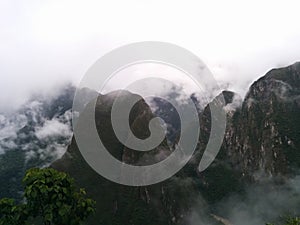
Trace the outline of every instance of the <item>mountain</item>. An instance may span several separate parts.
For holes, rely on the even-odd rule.
[[[67,151],[63,157],[52,164],[52,168],[67,172],[76,179],[80,186],[84,187],[97,202],[97,209],[99,213],[89,221],[89,224],[152,224],[181,224],[186,222],[186,217],[190,212],[191,208],[201,199],[201,195],[198,182],[195,178],[197,177],[196,168],[192,164],[181,171],[175,176],[161,183],[145,187],[128,187],[111,182],[94,172],[84,160],[79,151],[74,138]],[[95,109],[96,121],[99,136],[104,144],[115,158],[128,164],[139,165],[145,165],[152,164],[165,158],[172,152],[172,142],[165,140],[156,148],[146,153],[141,153],[128,148],[121,143],[116,137],[112,128],[111,119],[111,108],[117,96],[122,98],[122,103],[126,106],[128,100],[136,96],[127,91],[116,92],[105,95],[99,95]],[[132,108],[129,122],[133,133],[138,137],[143,139],[150,135],[148,127],[149,122],[155,115],[144,100],[141,100]],[[162,108],[155,110],[156,114],[160,114],[166,121],[171,123],[176,114],[167,115],[164,110],[169,106],[155,99],[154,99]],[[164,158],[157,158],[158,155]],[[147,217],[147,221],[143,220]],[[213,224],[213,217],[211,221]]]
[[[199,112],[201,130],[198,146],[193,157],[187,165],[173,177],[159,184],[143,187],[129,187],[113,183],[102,177],[92,170],[83,159],[78,149],[74,137],[65,155],[60,159],[52,164],[52,167],[69,173],[78,181],[78,185],[86,188],[88,193],[97,201],[97,213],[88,223],[92,225],[111,224],[186,224],[196,205],[201,204],[201,213],[208,214],[216,211],[216,204],[233,194],[243,195],[250,184],[261,181],[262,177],[291,177],[297,174],[300,161],[299,157],[300,125],[299,117],[300,63],[288,67],[272,70],[251,85],[247,95],[243,101],[236,93],[228,91],[222,92],[226,105],[224,109],[227,114],[227,125],[222,147],[217,157],[209,168],[200,174],[197,169],[210,135],[211,118],[209,105]],[[115,98],[115,93],[97,97],[96,117],[98,132],[101,139],[109,148],[112,155],[121,161],[131,164],[146,164],[145,158],[153,157],[161,151],[172,152],[172,142],[176,141],[180,127],[176,113],[167,113],[166,109],[172,107],[158,99],[153,99],[159,107],[153,112],[143,99],[132,109],[130,124],[132,132],[144,139],[148,133],[147,124],[154,115],[161,115],[169,124],[173,124],[167,137],[160,146],[144,157],[144,153],[139,153],[126,147],[117,140],[112,129],[110,117],[111,108]],[[227,220],[213,214],[206,218],[205,224],[217,224]],[[131,98],[133,94],[120,92],[124,99]],[[218,95],[213,102],[218,105]]]
[[[286,180],[299,174],[300,162],[300,134],[299,130],[300,126],[300,121],[299,117],[300,109],[300,62],[287,67],[272,70],[252,84],[243,102],[236,94],[228,92],[223,92],[223,95],[228,104],[224,107],[227,112],[227,127],[222,146],[220,151],[215,160],[209,168],[199,175],[203,182],[200,186],[201,192],[208,202],[214,203],[217,202],[233,193],[238,193],[242,194],[247,186],[254,182],[260,182],[269,179],[275,179]],[[194,161],[199,162],[203,150],[206,146],[210,133],[210,115],[209,108],[206,108],[202,115],[202,119],[199,157]]]
[[[74,177],[82,187],[86,188],[87,192],[97,201],[97,214],[88,224],[172,224],[177,220],[181,220],[180,215],[183,213],[178,210],[184,210],[173,204],[172,206],[167,202],[173,202],[174,198],[180,199],[179,193],[182,193],[182,198],[187,196],[191,198],[192,190],[190,187],[189,195],[183,191],[186,186],[182,186],[180,191],[174,184],[178,182],[175,178],[159,184],[146,187],[129,187],[117,184],[107,180],[99,175],[91,169],[83,159],[76,145],[75,139],[73,137],[72,142],[63,158],[53,163],[52,167],[59,170],[66,171]],[[157,152],[165,151],[167,155],[170,150],[165,139],[160,146],[146,153],[140,153],[126,147],[115,137],[110,118],[112,105],[115,100],[116,96],[121,97],[125,107],[129,99],[135,96],[131,93],[123,91],[117,94],[111,93],[107,95],[99,96],[96,105],[96,123],[101,140],[115,158],[130,164],[148,165],[148,163],[157,161]],[[141,138],[149,136],[148,123],[154,116],[150,108],[143,99],[133,106],[130,116],[130,125],[134,134]],[[165,189],[174,189],[168,196],[164,192]],[[190,201],[179,201],[182,202],[192,202]]]
[[[21,180],[27,168],[49,166],[68,173],[75,178],[79,187],[84,187],[92,198],[97,201],[97,214],[89,220],[89,225],[113,224],[180,225],[186,224],[193,225],[210,225],[226,223],[241,224],[240,220],[246,212],[233,213],[225,204],[235,207],[250,196],[249,207],[263,204],[260,221],[270,221],[281,214],[285,214],[284,208],[288,208],[289,212],[300,213],[297,187],[300,163],[300,135],[299,131],[300,125],[299,117],[300,105],[300,62],[287,67],[272,70],[251,85],[245,99],[230,91],[224,91],[214,98],[210,104],[219,104],[222,96],[225,101],[224,109],[227,116],[226,130],[220,151],[211,165],[204,171],[200,173],[198,167],[211,134],[211,115],[209,105],[204,105],[195,93],[190,96],[198,111],[201,130],[197,147],[193,156],[187,165],[171,178],[161,183],[144,187],[132,187],[116,184],[100,176],[86,163],[78,149],[71,127],[71,111],[75,88],[71,85],[67,86],[55,96],[50,97],[34,96],[19,110],[11,114],[0,114],[0,197],[12,197],[18,199],[22,190]],[[174,107],[164,99],[156,98],[146,101],[141,98],[131,111],[129,120],[131,129],[135,136],[144,139],[150,135],[148,124],[153,117],[158,116],[164,120],[167,130],[166,137],[158,147],[148,152],[138,152],[123,145],[115,136],[111,122],[111,108],[117,96],[122,98],[124,106],[136,95],[126,91],[118,91],[103,95],[85,88],[77,92],[83,97],[81,103],[88,108],[87,99],[97,98],[95,118],[99,136],[114,157],[125,163],[135,165],[148,165],[162,160],[172,153],[180,135],[181,127],[179,116]],[[262,224],[249,218],[258,215],[249,213],[248,224]],[[176,96],[182,98],[187,97],[173,91],[166,99]],[[264,200],[256,200],[254,193],[259,193]],[[278,193],[282,194],[280,202],[273,199]],[[254,191],[248,191],[251,186],[255,186]],[[179,107],[185,108],[184,100]],[[227,201],[232,198],[241,200]],[[277,205],[272,207],[274,200]]]
[[[28,168],[49,166],[54,161],[59,158],[65,153],[66,149],[70,142],[72,136],[71,117],[71,110],[75,91],[75,87],[71,85],[67,85],[54,96],[50,97],[45,97],[37,95],[33,96],[30,100],[16,111],[10,114],[0,114],[0,180],[1,184],[0,191],[0,198],[5,197],[12,197],[20,200],[20,194],[23,190],[22,183],[22,178]]]
[[[295,174],[299,168],[300,164],[300,119],[299,115],[300,109],[300,63],[295,64],[284,68],[274,69],[252,84],[244,100],[241,108],[234,114],[234,123],[230,130],[226,139],[227,144],[226,148],[235,165],[245,174],[251,175],[252,174],[263,174],[267,176]]]

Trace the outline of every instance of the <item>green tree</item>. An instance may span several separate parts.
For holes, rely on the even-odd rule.
[[[27,224],[26,222],[28,218],[28,212],[25,206],[26,205],[16,205],[14,200],[12,199],[4,198],[0,200],[0,225],[22,225]]]
[[[86,193],[83,188],[77,191],[73,179],[65,173],[56,171],[56,170],[49,168],[41,169],[35,168],[27,171],[23,181],[25,186],[24,195],[25,204],[15,205],[14,200],[5,198],[5,199],[0,200],[0,225],[24,225],[30,218],[41,220],[44,225],[80,225],[90,215],[95,212],[95,201],[86,197]]]

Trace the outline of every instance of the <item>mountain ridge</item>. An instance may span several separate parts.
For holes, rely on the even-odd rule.
[[[202,132],[199,138],[199,145],[191,161],[179,172],[172,178],[159,184],[147,187],[132,188],[120,186],[104,180],[97,182],[96,188],[106,184],[108,189],[102,187],[100,193],[115,192],[122,194],[103,200],[111,207],[106,207],[100,203],[100,213],[90,221],[90,224],[104,224],[116,220],[113,218],[119,218],[119,221],[111,224],[133,224],[132,219],[141,217],[150,218],[147,224],[185,224],[196,202],[195,199],[203,198],[211,205],[233,193],[242,193],[247,183],[258,182],[261,176],[289,176],[294,173],[291,165],[294,160],[297,168],[300,162],[299,151],[293,151],[298,145],[290,149],[280,143],[280,139],[288,129],[292,134],[297,136],[297,129],[295,125],[299,126],[300,124],[296,116],[292,116],[293,120],[288,127],[280,128],[285,123],[286,118],[290,119],[290,114],[299,113],[299,106],[296,98],[290,102],[278,95],[277,91],[284,87],[287,81],[293,84],[293,91],[289,93],[288,98],[297,97],[299,84],[297,79],[300,73],[299,63],[291,66],[280,69],[270,71],[251,85],[247,94],[241,105],[227,111],[228,122],[224,140],[221,150],[213,164],[203,173],[197,172],[197,166],[210,135],[210,110],[206,107],[199,115]],[[80,181],[80,176],[86,176],[81,171],[79,176],[74,170],[71,174],[79,179],[79,184],[87,187],[98,201],[102,201],[100,197],[96,195],[88,184],[90,180],[86,179]],[[52,165],[54,168],[68,172],[72,171],[71,167],[65,167],[66,162],[58,161]],[[236,94],[229,91],[223,92],[227,105],[231,105]],[[134,218],[126,213],[127,208],[140,211]],[[135,161],[135,153],[128,155],[126,162]],[[72,154],[72,148],[76,148],[74,140],[72,146],[67,153]],[[292,159],[288,157],[289,152],[296,152]],[[95,180],[98,175],[94,174],[89,178]],[[122,202],[130,202],[128,208]],[[210,218],[210,224],[218,223]],[[146,215],[145,210],[152,213]],[[290,143],[288,139],[283,143]],[[133,129],[139,129],[140,125]],[[138,206],[133,202],[139,202]],[[279,78],[284,80],[278,82]],[[295,126],[290,126],[293,122]],[[132,194],[127,196],[128,192]]]

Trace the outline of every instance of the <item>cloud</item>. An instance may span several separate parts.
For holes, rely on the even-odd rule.
[[[238,94],[234,94],[232,101],[232,103],[227,104],[224,108],[224,109],[226,112],[230,112],[234,111],[242,106],[243,100]]]
[[[55,87],[71,80],[77,84],[90,66],[101,56],[119,46],[137,41],[152,40],[171,42],[190,50],[200,57],[208,66],[221,84],[228,84],[230,89],[244,95],[250,83],[269,70],[274,67],[290,64],[300,59],[300,29],[298,7],[298,2],[292,0],[276,2],[266,1],[262,2],[257,0],[244,3],[239,1],[231,0],[225,2],[215,1],[198,1],[187,3],[168,0],[163,2],[130,0],[125,2],[115,1],[105,2],[92,0],[82,1],[73,1],[69,0],[55,1],[48,0],[41,2],[30,0],[26,2],[3,0],[0,7],[0,34],[1,38],[0,47],[0,58],[1,62],[0,73],[0,101],[1,111],[10,109],[19,106],[27,100],[33,90],[42,93],[46,90],[55,92]],[[118,82],[126,81],[128,77]]]
[[[23,150],[27,150],[26,155],[26,160],[38,158],[41,162],[45,162],[49,163],[42,166],[44,166],[59,158],[64,154],[73,134],[71,124],[71,118],[72,114],[70,109],[64,113],[64,114],[60,116],[56,116],[51,119],[47,119],[43,118],[41,125],[37,125],[34,129],[35,130],[34,135],[38,140],[34,143],[30,143],[24,146],[23,145]],[[34,151],[30,150],[34,149]]]
[[[41,139],[50,138],[56,138],[60,136],[71,136],[72,133],[69,125],[61,122],[57,119],[56,118],[51,120],[46,121],[42,127],[37,127],[35,135],[36,133],[37,138]]]
[[[27,120],[27,118],[23,115],[15,115],[11,117],[6,117],[5,115],[1,115],[0,113],[0,141],[3,139],[10,137],[16,137],[16,132],[20,129],[26,124]]]
[[[300,191],[299,187],[300,183],[300,176],[296,176],[296,177],[280,181],[275,179],[263,179],[258,183],[248,186],[244,195],[233,194],[229,197],[218,203],[215,207],[214,214],[228,222],[228,224],[237,225],[260,225],[265,224],[268,222],[278,222],[282,217],[290,215],[293,216],[299,215],[300,211],[299,207],[300,201]],[[214,223],[207,223],[209,216],[202,216],[200,219],[199,212],[200,208],[195,208],[190,220],[190,225],[211,225]]]
[[[72,116],[71,109],[66,108],[71,106],[73,89],[74,88],[71,87],[60,90],[51,97],[38,95],[32,96],[30,101],[29,101],[17,110],[9,114],[0,114],[0,154],[3,154],[8,151],[20,151],[25,154],[26,158],[24,162],[24,166],[29,163],[30,166],[45,166],[62,156],[70,142],[72,134],[71,120]]]

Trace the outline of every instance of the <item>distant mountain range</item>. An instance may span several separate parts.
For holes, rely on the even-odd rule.
[[[300,193],[294,184],[298,182],[300,162],[300,62],[287,67],[272,70],[251,85],[245,99],[241,99],[237,94],[230,91],[224,91],[212,101],[216,101],[222,94],[226,103],[227,126],[221,150],[217,157],[207,170],[200,173],[197,168],[210,136],[211,120],[210,107],[202,105],[195,95],[190,96],[198,109],[201,130],[197,148],[191,160],[184,168],[171,178],[161,183],[144,187],[129,187],[113,183],[100,176],[84,161],[72,136],[70,111],[75,90],[72,86],[67,87],[58,97],[49,101],[34,99],[12,116],[0,116],[0,181],[6,183],[0,187],[0,197],[16,197],[21,190],[20,181],[25,169],[34,166],[47,166],[52,162],[51,167],[68,173],[74,177],[80,187],[84,187],[92,198],[97,201],[97,213],[87,224],[92,225],[183,225],[187,224],[196,225],[232,224],[257,225],[262,221],[273,220],[280,216],[270,212],[300,214]],[[114,157],[126,163],[144,165],[159,161],[171,154],[178,138],[181,128],[178,113],[168,102],[155,97],[150,101],[141,100],[132,109],[129,122],[133,133],[143,139],[149,135],[148,122],[155,116],[160,116],[167,124],[167,136],[160,146],[146,153],[137,152],[124,146],[115,136],[111,122],[111,109],[116,96],[116,92],[105,95],[98,95],[95,118],[99,136]],[[223,207],[229,204],[234,210],[238,201],[229,201],[228,199],[243,199],[238,202],[246,201],[251,186],[262,187],[263,191],[251,190],[251,196],[256,192],[262,194],[260,202],[248,202],[249,206],[260,205],[262,201],[267,202],[266,207],[260,208],[261,212],[251,212],[247,221],[241,221],[240,216]],[[267,196],[265,192],[277,191],[283,195],[280,201],[273,199],[273,193]],[[132,98],[134,94],[126,91],[117,92],[125,100]],[[258,215],[259,219],[249,218]],[[90,90],[81,90],[89,94]]]
[[[0,114],[0,180],[1,184],[0,189],[0,197],[10,197],[19,198],[19,194],[23,189],[21,181],[26,169],[33,167],[42,167],[50,165],[50,163],[59,158],[64,154],[65,150],[69,144],[72,136],[71,117],[71,111],[75,88],[71,85],[66,85],[56,97],[46,98],[38,96],[33,96],[30,100],[14,113],[8,115]]]

